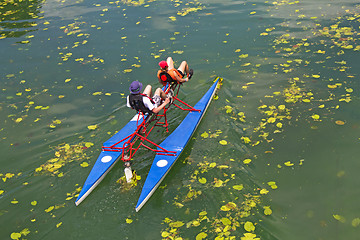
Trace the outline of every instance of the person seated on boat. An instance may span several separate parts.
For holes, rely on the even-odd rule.
[[[165,93],[161,88],[157,88],[153,96],[152,95],[152,89],[151,85],[147,85],[142,94],[141,91],[142,87],[142,83],[138,81],[133,81],[129,87],[130,93],[127,98],[127,106],[138,111],[145,113],[154,113],[156,114],[160,112],[160,110],[164,108],[171,100]]]
[[[168,57],[166,61],[160,61],[159,63],[160,69],[157,74],[160,83],[165,87],[167,83],[176,82],[181,83],[186,82],[191,79],[191,78],[193,74],[193,69],[189,69],[188,63],[186,61],[182,61],[178,69],[175,69],[172,57]]]

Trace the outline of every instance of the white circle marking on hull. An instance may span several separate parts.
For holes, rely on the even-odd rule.
[[[159,167],[165,167],[168,163],[168,161],[163,159],[164,160],[160,160],[155,164]]]
[[[112,160],[112,157],[107,155],[108,156],[105,156],[101,158],[101,162],[106,163]]]

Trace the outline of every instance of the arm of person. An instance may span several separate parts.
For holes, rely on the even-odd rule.
[[[168,99],[167,97],[164,102],[160,105],[157,107],[153,109],[152,108],[152,112],[156,114],[160,112],[160,110],[164,108],[170,101],[169,97]]]
[[[181,83],[189,81],[188,80],[187,76],[186,78],[182,78],[177,75],[175,75],[176,80]]]
[[[127,104],[126,102],[127,107],[131,108],[132,109],[133,109],[130,104],[129,100],[129,96],[127,96]]]

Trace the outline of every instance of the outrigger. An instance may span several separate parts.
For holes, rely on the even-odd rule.
[[[199,124],[222,80],[219,76],[215,80],[212,86],[194,107],[191,106],[178,98],[179,89],[181,85],[177,83],[173,83],[167,86],[165,93],[172,92],[174,101],[157,114],[144,114],[140,111],[132,118],[128,124],[103,144],[102,150],[82,188],[75,202],[77,207],[103,179],[120,158],[125,164],[125,175],[128,182],[131,181],[132,173],[130,161],[141,146],[149,150],[154,151],[156,155],[150,170],[146,179],[135,210],[139,211],[155,191],[167,174],[180,155]],[[157,126],[165,127],[168,133],[168,125],[166,113],[171,104],[182,110],[190,111],[180,125],[159,145],[148,139],[149,134]]]

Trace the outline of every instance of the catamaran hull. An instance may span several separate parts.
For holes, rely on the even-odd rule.
[[[105,151],[103,150],[100,154],[91,171],[83,186],[81,191],[78,197],[75,202],[76,206],[78,206],[93,190],[103,179],[116,163],[122,155],[122,151]],[[137,129],[138,124],[141,124],[144,119],[137,114],[131,119],[131,121],[125,125],[122,129],[103,144],[104,147],[109,147],[113,145],[134,133]],[[148,117],[146,114],[145,119]]]
[[[193,108],[201,110],[199,112],[195,111],[191,111],[185,118],[182,122],[174,131],[174,132],[159,145],[169,151],[176,151],[176,156],[160,155],[156,155],[144,184],[140,197],[136,206],[137,213],[144,205],[152,195],[161,183],[184,149],[199,124],[207,109],[216,91],[218,84],[220,84],[220,78],[218,78],[212,86],[202,98]]]

